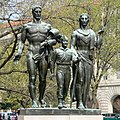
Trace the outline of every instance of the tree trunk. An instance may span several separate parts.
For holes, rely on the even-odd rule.
[[[98,104],[96,97],[97,97],[97,92],[98,84],[96,84],[92,86],[92,99],[91,100],[92,108],[94,108],[94,109],[99,107]]]

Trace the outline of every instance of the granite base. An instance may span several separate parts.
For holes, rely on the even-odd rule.
[[[66,109],[50,108],[26,108],[24,109],[20,109],[20,113],[18,117],[18,120],[103,120],[103,116],[101,115],[101,111],[98,109],[87,109],[83,110],[73,109]]]

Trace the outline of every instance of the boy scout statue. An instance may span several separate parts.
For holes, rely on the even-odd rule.
[[[76,53],[73,53],[73,51],[71,49],[67,48],[68,42],[67,37],[63,35],[61,39],[63,40],[61,40],[62,42],[62,46],[59,48],[54,49],[52,57],[52,61],[55,66],[55,62],[57,66],[56,71],[57,89],[58,106],[59,109],[64,108],[66,108],[66,105],[65,101],[68,91],[69,85],[71,78],[71,61],[74,60],[74,61],[78,59],[77,58]]]

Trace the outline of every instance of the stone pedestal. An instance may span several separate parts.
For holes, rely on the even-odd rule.
[[[26,108],[24,109],[20,109],[20,113],[18,117],[18,120],[103,120],[103,116],[101,114],[100,110],[96,109],[87,109],[83,110],[73,109],[66,109],[50,108]]]

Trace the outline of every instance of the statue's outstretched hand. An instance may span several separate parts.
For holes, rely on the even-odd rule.
[[[50,75],[50,80],[53,80],[54,76],[54,74],[52,72]]]
[[[81,58],[79,57],[77,57],[73,59],[73,61],[75,64],[79,62],[80,60],[81,62]]]
[[[41,43],[41,47],[44,46],[46,46],[48,44],[47,40]]]
[[[17,52],[13,60],[15,64],[18,64],[19,59],[20,61],[21,55],[18,53]]]
[[[105,32],[104,31],[103,29],[102,29],[101,28],[98,32],[99,35]]]

